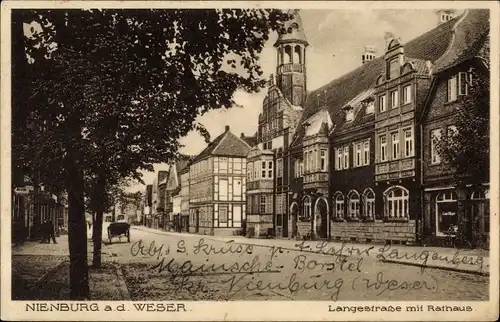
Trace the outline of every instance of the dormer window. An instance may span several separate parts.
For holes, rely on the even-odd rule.
[[[387,66],[387,79],[394,79],[398,77],[400,72],[399,58],[395,58],[388,61]]]
[[[354,117],[354,111],[352,107],[348,106],[345,108],[346,118],[346,122],[350,122],[353,121]]]
[[[370,101],[372,102],[367,103],[365,113],[367,115],[369,115],[374,113],[375,106],[374,101]]]

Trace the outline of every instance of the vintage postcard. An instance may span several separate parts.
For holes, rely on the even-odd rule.
[[[1,11],[1,320],[248,321],[403,321],[408,320],[495,321],[499,313],[499,184],[499,6],[496,1],[444,2],[145,1],[3,1]]]

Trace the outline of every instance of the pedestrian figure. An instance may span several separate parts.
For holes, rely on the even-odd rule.
[[[47,224],[47,241],[50,245],[50,239],[52,239],[53,243],[56,244],[57,244],[55,237],[55,232],[53,223],[50,219]]]
[[[44,243],[48,242],[48,238],[49,238],[48,234],[47,225],[48,224],[46,220],[45,220],[41,223],[40,228],[41,238],[41,242],[39,243]]]

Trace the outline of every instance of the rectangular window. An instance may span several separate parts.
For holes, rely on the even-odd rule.
[[[323,149],[321,150],[320,151],[320,170],[322,171],[326,171],[326,151],[327,150]]]
[[[273,163],[274,162],[270,161],[268,163],[268,178],[271,178],[272,180],[273,176]]]
[[[448,89],[447,87],[448,94],[447,98],[448,102],[451,102],[456,100],[457,98],[457,77],[456,75],[451,77],[448,80]]]
[[[365,141],[363,144],[363,149],[364,157],[363,155],[364,165],[369,165],[370,163],[370,145],[369,141]]]
[[[398,101],[399,97],[398,92],[397,90],[391,92],[391,108],[395,108],[399,106],[399,102]]]
[[[305,166],[304,164],[305,170],[307,173],[308,169],[308,160],[309,162],[308,155],[308,151],[305,151],[304,154],[303,158],[304,157]]]
[[[261,214],[265,214],[266,212],[266,197],[265,195],[261,195],[260,198],[260,212]]]
[[[362,158],[361,143],[356,143],[355,148],[355,158],[354,162],[356,167],[358,167],[362,165]]]
[[[261,178],[266,178],[266,162],[264,161],[262,161],[261,172],[262,175]]]
[[[227,207],[225,206],[219,206],[219,211],[218,218],[220,223],[227,223],[228,221],[228,214]]]
[[[439,164],[441,161],[441,157],[438,150],[439,148],[439,144],[441,137],[442,133],[442,129],[436,129],[431,131],[431,164]]]
[[[349,146],[345,146],[344,148],[343,155],[344,160],[343,165],[343,169],[348,169],[349,167]]]
[[[281,178],[283,175],[283,159],[278,159],[277,162],[277,177]]]
[[[379,137],[380,139],[380,160],[382,161],[386,161],[387,159],[387,138],[385,134]]]
[[[338,170],[342,170],[342,148],[339,148],[335,149],[335,169]]]
[[[467,95],[468,93],[469,80],[470,78],[468,73],[464,72],[460,72],[458,75],[458,95]]]
[[[249,162],[247,165],[247,176],[249,181],[253,180],[253,162]]]
[[[300,160],[299,163],[299,177],[302,177],[304,172],[304,164],[302,160]]]
[[[228,200],[228,180],[219,180],[218,186],[219,190],[219,200]]]
[[[233,195],[238,197],[242,196],[243,191],[242,190],[242,186],[241,179],[240,179],[237,177],[235,177],[233,183],[234,181]]]
[[[403,104],[406,104],[411,102],[411,85],[407,85],[403,87]]]
[[[398,159],[399,157],[399,133],[397,132],[393,133],[391,133],[392,151],[392,159]]]
[[[294,177],[297,178],[299,177],[299,160],[297,159],[295,159],[294,164]]]
[[[228,159],[226,158],[219,158],[219,173],[227,173],[228,165]]]
[[[449,136],[453,136],[457,134],[458,132],[457,127],[454,125],[452,125],[447,127],[447,135]]]
[[[406,129],[404,130],[405,146],[405,157],[408,157],[413,156],[413,133],[412,129]]]
[[[385,112],[387,110],[387,106],[386,97],[387,96],[383,95],[379,97],[379,111],[381,112]]]

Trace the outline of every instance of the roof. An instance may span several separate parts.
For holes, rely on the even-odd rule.
[[[286,13],[293,15],[292,19],[285,22],[283,28],[279,34],[278,38],[274,46],[276,46],[279,44],[289,42],[304,43],[306,46],[308,43],[304,31],[302,22],[299,14],[299,10],[290,10]]]
[[[248,145],[252,147],[256,145],[257,143],[257,133],[256,133],[252,136],[245,136],[243,132],[240,137],[243,141],[245,141]]]
[[[439,72],[445,69],[455,65],[460,62],[473,58],[477,53],[481,47],[476,45],[478,41],[485,38],[485,35],[489,35],[489,10],[485,9],[481,9],[479,10],[469,10],[464,12],[459,22],[454,29],[454,35],[451,43],[445,55],[444,55],[435,62],[435,72]]]
[[[199,154],[195,157],[192,163],[197,162],[211,155],[216,156],[239,157],[246,157],[251,148],[250,145],[231,132],[229,126],[226,126],[226,131],[217,137]]]
[[[181,180],[180,175],[181,177],[181,173],[183,173],[185,169],[189,168],[189,165],[192,157],[188,156],[187,157],[187,158],[182,159],[177,162],[175,166],[179,185],[180,185]]]
[[[488,16],[490,11],[481,9],[482,10],[466,10],[462,15],[440,25],[403,45],[406,59],[412,63],[419,74],[427,73],[426,61],[432,62],[437,69],[457,61],[471,44],[471,39],[478,39],[489,27]],[[375,86],[376,80],[384,71],[385,63],[383,56],[365,63],[352,71],[307,94],[304,104],[304,108],[301,118],[300,124],[326,106],[330,114],[334,126],[340,129],[345,120],[344,113],[342,109],[346,104],[361,93],[370,90]],[[298,126],[292,142],[293,147],[299,144],[304,133],[301,126]],[[317,94],[320,94],[325,103],[320,107],[317,103]],[[356,120],[370,121],[371,117],[364,118],[357,114]]]

